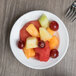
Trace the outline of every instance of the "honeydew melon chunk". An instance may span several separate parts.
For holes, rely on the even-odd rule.
[[[36,37],[28,37],[26,40],[26,49],[34,48],[38,47],[38,41]]]
[[[52,36],[45,28],[41,27],[39,28],[40,36],[41,40],[46,41],[51,39],[52,37]]]
[[[47,28],[49,25],[49,21],[46,15],[45,14],[41,14],[43,15],[39,18],[39,21],[42,27]]]

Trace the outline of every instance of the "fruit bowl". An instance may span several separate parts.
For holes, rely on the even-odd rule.
[[[25,14],[18,19],[13,26],[10,34],[10,46],[12,51],[14,55],[17,59],[19,61],[26,66],[34,69],[46,69],[51,67],[55,65],[59,62],[61,62],[59,61],[63,58],[67,51],[69,43],[69,38],[67,30],[64,23],[55,15],[49,12],[45,11],[38,10],[36,11],[32,11],[28,13]],[[30,21],[39,19],[39,17],[43,14],[45,14],[50,21],[53,20],[54,20],[59,24],[59,28],[58,32],[60,37],[60,42],[58,50],[59,52],[59,56],[55,59],[50,58],[47,62],[41,62],[33,58],[27,59],[22,50],[17,47],[17,40],[19,40],[20,36],[20,30],[24,25],[25,24]]]

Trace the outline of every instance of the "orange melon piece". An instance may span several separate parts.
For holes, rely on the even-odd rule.
[[[31,58],[35,56],[35,52],[34,49],[27,49],[24,47],[23,49],[24,53],[27,58],[27,59]]]
[[[39,33],[35,26],[32,24],[30,24],[26,29],[27,32],[31,35],[35,37],[39,37]]]
[[[58,49],[59,44],[59,40],[58,37],[54,36],[49,40],[49,45],[51,50],[54,49]]]
[[[55,31],[51,30],[48,26],[47,31],[52,35],[54,35]]]

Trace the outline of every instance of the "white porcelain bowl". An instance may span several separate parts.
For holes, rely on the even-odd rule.
[[[17,59],[18,60],[23,64],[28,67],[35,69],[46,69],[51,67],[55,65],[59,62],[61,62],[59,61],[63,58],[67,51],[69,43],[69,38],[67,30],[64,23],[55,15],[49,12],[40,10],[36,10],[38,11],[32,11],[25,14],[18,19],[13,26],[13,27],[10,34],[10,46],[12,51],[14,55]],[[43,14],[45,14],[51,22],[51,20],[53,20],[57,21],[59,25],[59,30],[58,30],[60,37],[60,44],[58,49],[59,53],[59,56],[55,59],[50,58],[49,61],[45,62],[41,62],[37,60],[32,58],[28,59],[27,59],[22,50],[18,48],[16,43],[19,39],[19,34],[20,30],[24,25],[25,24],[30,21],[35,20],[36,20]]]

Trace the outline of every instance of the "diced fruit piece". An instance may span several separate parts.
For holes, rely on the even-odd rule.
[[[39,37],[39,33],[35,26],[32,24],[30,24],[26,29],[27,32],[31,35],[35,37]]]
[[[59,29],[59,25],[56,21],[52,21],[49,26],[50,26],[50,27],[53,31],[57,31]]]
[[[49,41],[49,43],[50,49],[54,49],[58,48],[59,44],[59,39],[55,36],[53,36]]]
[[[28,37],[26,40],[26,49],[34,48],[38,47],[38,42],[37,38],[33,37]]]
[[[52,35],[56,32],[52,30],[51,30],[48,26],[47,31]]]
[[[36,21],[31,21],[25,24],[20,31],[20,40],[24,41],[25,42],[27,38],[31,36],[26,30],[27,27],[31,24],[32,24],[37,28],[35,29],[39,30],[40,25],[39,21],[35,20]]]
[[[34,49],[26,49],[26,47],[24,47],[23,50],[25,55],[28,59],[35,56],[35,52]]]
[[[26,28],[28,24],[27,24],[25,25],[24,25],[22,29],[20,31],[20,40],[24,41],[25,43],[26,38],[27,38],[31,36],[26,30]]]
[[[19,40],[21,41],[18,41],[18,48],[23,49],[25,45],[23,41]]]
[[[40,58],[40,54],[39,53],[35,53],[35,57],[38,61]]]
[[[40,48],[44,48],[45,46],[45,42],[44,41],[40,41],[39,40],[38,45]]]
[[[46,29],[41,27],[40,29],[39,27],[40,36],[41,40],[46,41],[50,39],[51,39],[52,36],[51,35]]]
[[[44,53],[40,55],[40,61],[48,61],[49,60],[49,56],[45,54]],[[44,54],[44,55],[43,55]]]
[[[41,26],[38,20],[34,20],[36,21],[30,21],[30,24],[33,24],[37,29],[38,31],[40,26]]]
[[[59,53],[57,49],[52,49],[50,53],[50,57],[55,58],[57,58],[59,55]]]
[[[47,28],[49,26],[49,22],[47,17],[44,13],[40,18],[39,21],[42,27]]]
[[[45,47],[43,48],[39,48],[39,47],[34,49],[36,54],[35,57],[37,59],[41,61],[48,61],[49,59],[50,53],[50,49],[48,41],[45,42]]]

